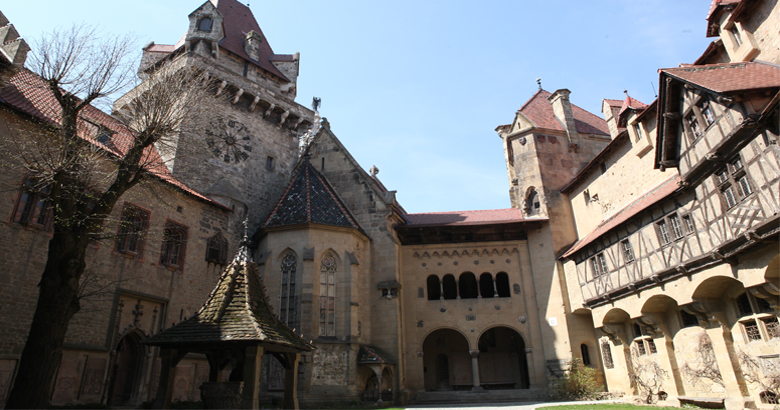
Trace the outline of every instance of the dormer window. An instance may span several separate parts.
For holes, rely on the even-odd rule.
[[[209,17],[202,17],[198,22],[197,28],[199,31],[203,31],[210,32],[212,29],[213,22],[211,18]]]
[[[740,47],[742,45],[743,41],[740,33],[735,23],[735,25],[731,26],[728,30],[732,37],[733,37],[736,47]]]

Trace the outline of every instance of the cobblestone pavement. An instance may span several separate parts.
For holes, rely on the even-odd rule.
[[[473,404],[438,406],[408,406],[409,409],[444,410],[469,408],[485,410],[532,410],[545,407],[569,405],[605,404],[608,403],[620,403],[623,401],[617,400],[602,400],[598,401],[582,401],[560,402],[546,402],[542,401],[536,402],[500,403],[494,403],[484,406]]]

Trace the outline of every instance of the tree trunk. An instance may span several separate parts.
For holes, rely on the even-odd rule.
[[[15,382],[6,402],[6,409],[37,409],[49,407],[50,391],[55,374],[61,360],[63,343],[69,322],[73,316],[80,308],[78,296],[80,278],[85,269],[84,257],[88,241],[81,240],[72,232],[62,232],[56,229],[49,244],[48,258],[39,286],[39,295],[28,338],[22,353]]]

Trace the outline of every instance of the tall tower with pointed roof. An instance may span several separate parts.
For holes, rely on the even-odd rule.
[[[214,89],[216,100],[208,118],[192,118],[182,126],[182,132],[172,143],[158,147],[172,173],[193,188],[205,193],[236,211],[235,221],[242,221],[247,214],[251,223],[256,224],[266,216],[282,192],[298,156],[298,137],[313,125],[313,111],[295,102],[299,60],[299,54],[285,55],[274,52],[249,7],[235,0],[209,0],[189,14],[187,30],[175,45],[147,44],[138,71],[140,77],[149,81],[147,73],[164,65],[191,67],[205,72]],[[115,111],[132,102],[128,96],[116,101]]]

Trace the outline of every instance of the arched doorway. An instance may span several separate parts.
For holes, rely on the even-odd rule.
[[[137,331],[132,331],[124,336],[117,345],[108,398],[108,404],[113,406],[133,404],[137,404],[139,391],[141,386],[144,360],[145,356],[144,349],[140,342],[145,337]]]
[[[480,385],[486,389],[528,389],[530,384],[524,340],[520,334],[514,330],[506,327],[495,327],[489,329],[482,334],[478,342],[479,354],[478,358],[479,363]]]
[[[429,334],[423,343],[424,373],[425,387],[426,391],[447,390],[470,390],[472,386],[472,369],[468,341],[460,332],[452,329],[440,329]]]

